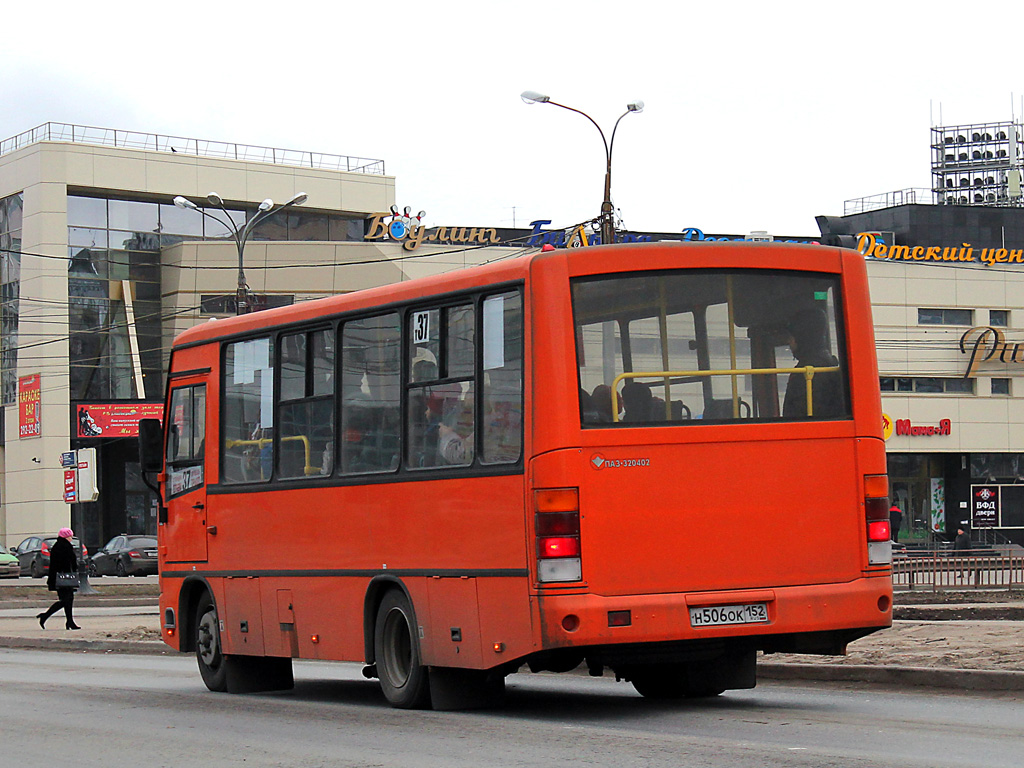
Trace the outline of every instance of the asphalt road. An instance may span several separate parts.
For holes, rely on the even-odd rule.
[[[717,768],[781,766],[930,766],[1020,767],[1023,747],[1024,695],[1011,693],[961,694],[830,685],[762,683],[753,691],[731,692],[714,700],[665,704],[643,700],[626,684],[578,676],[520,675],[512,676],[505,708],[481,712],[400,711],[387,708],[375,682],[362,679],[358,665],[297,662],[296,689],[288,693],[240,696],[207,693],[191,658],[0,650],[0,719],[4,754],[21,765],[132,766],[352,766],[479,768],[486,766],[713,766]]]

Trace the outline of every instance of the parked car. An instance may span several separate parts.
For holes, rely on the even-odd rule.
[[[40,578],[48,572],[50,559],[50,547],[57,541],[57,536],[43,537],[34,536],[24,539],[13,551],[19,562],[21,575],[30,575],[35,578]],[[88,549],[76,538],[72,538],[71,541],[77,556],[79,570],[84,571],[88,560]]]
[[[21,572],[19,560],[15,555],[4,550],[0,550],[0,578],[18,578]]]
[[[90,575],[100,576],[105,575],[116,575],[120,576],[154,574],[158,572],[157,538],[151,536],[122,534],[113,538],[102,548],[93,554],[89,568]]]

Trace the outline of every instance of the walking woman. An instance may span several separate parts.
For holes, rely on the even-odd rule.
[[[73,604],[74,594],[77,588],[72,586],[57,586],[57,573],[77,573],[78,569],[76,553],[71,542],[73,531],[69,528],[62,528],[59,532],[57,541],[52,545],[50,553],[50,561],[47,582],[48,590],[57,592],[58,600],[52,604],[46,612],[36,615],[41,627],[45,629],[45,623],[48,618],[63,607],[65,613],[67,630],[77,630],[81,628],[75,624],[73,617]]]

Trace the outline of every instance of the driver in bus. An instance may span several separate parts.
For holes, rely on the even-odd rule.
[[[832,367],[840,365],[837,358],[831,354],[827,338],[828,322],[825,313],[819,308],[802,309],[795,314],[788,325],[790,350],[797,361],[795,367]],[[811,382],[813,413],[813,418],[825,418],[841,416],[843,412],[842,380],[839,371],[827,372],[815,372]],[[803,371],[789,374],[783,405],[783,418],[801,418],[807,416],[807,383]]]

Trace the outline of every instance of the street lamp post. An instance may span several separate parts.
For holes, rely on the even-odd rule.
[[[244,249],[249,237],[256,226],[276,214],[291,206],[302,205],[309,197],[304,193],[297,193],[285,203],[275,208],[273,200],[268,198],[261,202],[256,213],[252,215],[244,225],[238,226],[226,208],[222,199],[215,191],[207,195],[207,202],[223,211],[224,217],[209,212],[181,195],[173,199],[175,206],[187,210],[192,210],[225,226],[231,234],[237,249],[238,268],[236,298],[236,315],[248,314],[252,309],[249,299],[249,291],[244,272]]]
[[[606,170],[604,186],[604,194],[601,210],[601,238],[603,244],[615,244],[615,230],[613,208],[613,204],[611,200],[611,180],[612,158],[615,136],[619,122],[629,113],[639,113],[643,111],[644,105],[643,101],[636,100],[627,104],[626,111],[617,119],[612,131],[611,140],[607,140],[603,131],[596,121],[587,114],[577,109],[552,101],[549,96],[532,91],[524,91],[521,95],[522,100],[528,104],[541,103],[550,104],[580,114],[589,120],[597,129],[604,145],[606,161]]]

